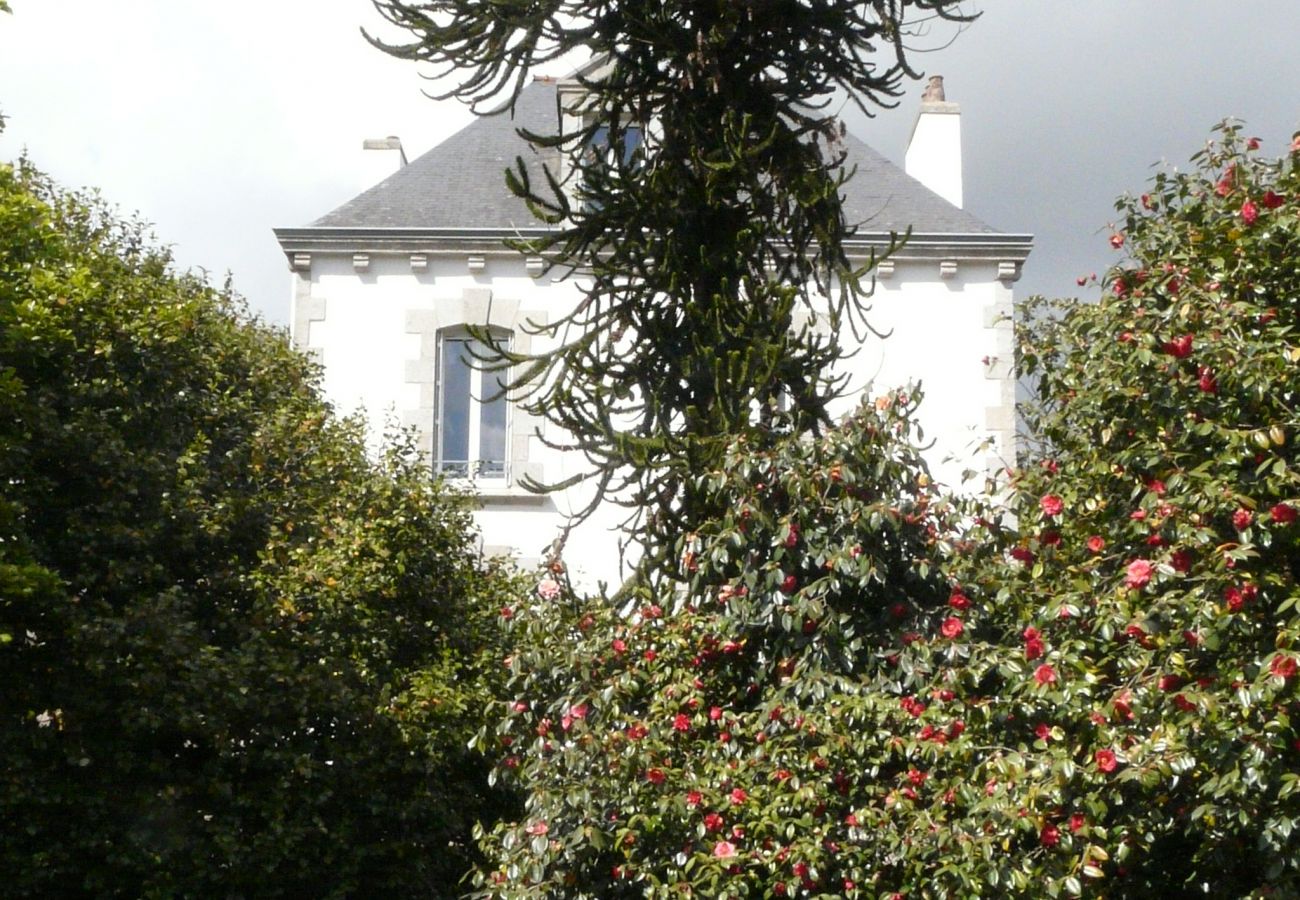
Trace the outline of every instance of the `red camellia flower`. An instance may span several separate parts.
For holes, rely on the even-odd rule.
[[[1248,200],[1243,203],[1240,211],[1243,222],[1248,226],[1254,224],[1258,217],[1258,210],[1253,201]]]
[[[1125,240],[1123,234],[1118,232],[1112,234],[1109,240],[1112,247],[1118,250],[1123,246]]]
[[[965,610],[970,607],[971,602],[967,596],[959,589],[954,589],[950,595],[949,600],[949,605],[958,610]]]
[[[1188,357],[1193,352],[1193,335],[1186,334],[1165,342],[1162,346],[1164,352],[1179,359]]]
[[[1297,660],[1289,655],[1279,654],[1272,659],[1270,665],[1270,673],[1275,676],[1285,679],[1289,678],[1295,675],[1297,670]]]
[[[1273,522],[1280,525],[1285,525],[1293,523],[1297,517],[1297,510],[1285,502],[1281,502],[1274,505],[1270,511],[1270,517]]]
[[[1211,394],[1218,394],[1218,388],[1217,380],[1209,367],[1201,366],[1198,370],[1198,388],[1203,392]]]
[[[1050,494],[1046,494],[1040,500],[1040,507],[1045,515],[1051,517],[1059,516],[1062,513],[1064,506],[1062,498],[1056,495]]]
[[[798,584],[797,577],[793,574],[787,574],[784,578],[781,584],[781,591],[787,594],[791,594],[795,592]]]
[[[1060,843],[1060,832],[1056,825],[1048,824],[1043,827],[1040,833],[1040,841],[1043,846],[1049,848],[1054,848]]]
[[[716,812],[710,812],[704,816],[703,822],[707,830],[712,832],[721,831],[725,826],[723,818]]]
[[[1232,523],[1235,529],[1239,531],[1243,531],[1251,525],[1252,519],[1252,514],[1247,508],[1238,508],[1233,514],[1232,519]]]
[[[1032,563],[1034,559],[1034,555],[1032,551],[1025,547],[1018,547],[1010,549],[1010,556],[1017,561],[1026,564]]]
[[[1031,661],[1042,656],[1045,651],[1045,646],[1041,638],[1040,632],[1031,625],[1024,630],[1023,634],[1025,641],[1025,659]]]
[[[747,792],[741,788],[735,788],[730,793],[729,798],[732,804],[743,804],[747,799]]]
[[[1081,813],[1076,813],[1071,816],[1069,824],[1070,830],[1076,834],[1086,826],[1086,817]]]
[[[1254,586],[1239,587],[1237,586],[1228,586],[1224,592],[1224,598],[1228,609],[1232,612],[1238,612],[1244,607],[1248,599],[1254,596],[1254,590],[1246,590]]]
[[[1285,198],[1271,190],[1268,190],[1261,199],[1262,204],[1269,209],[1275,209],[1281,206],[1284,202]]]
[[[643,723],[634,723],[626,729],[627,736],[632,740],[639,740],[645,737],[648,732],[648,728]]]
[[[690,719],[685,713],[679,713],[674,716],[672,728],[677,731],[684,732],[689,731],[690,725]]]
[[[1168,692],[1175,690],[1181,685],[1181,681],[1180,677],[1174,674],[1165,674],[1160,677],[1158,681],[1158,686],[1161,691]]]
[[[1177,550],[1170,554],[1170,565],[1179,573],[1185,574],[1190,571],[1192,564],[1192,558],[1190,552],[1183,550]]]
[[[1056,683],[1058,679],[1056,671],[1049,663],[1038,666],[1034,673],[1035,680],[1039,685],[1044,686]]]
[[[686,798],[686,804],[690,807],[697,807],[702,801],[702,793],[696,790],[692,790],[687,793]]]
[[[1111,773],[1117,768],[1117,760],[1116,755],[1111,749],[1100,749],[1095,752],[1094,757],[1095,763],[1098,769],[1104,773]]]
[[[1141,559],[1136,559],[1129,564],[1126,570],[1125,586],[1134,589],[1140,589],[1150,582],[1154,568],[1149,560]]]
[[[1046,723],[1039,723],[1035,729],[1035,735],[1041,740],[1045,742],[1050,741],[1051,737],[1051,726]]]
[[[941,632],[943,636],[950,639],[954,639],[962,634],[964,629],[962,621],[955,617],[948,617],[941,625]]]
[[[1091,535],[1086,542],[1086,546],[1089,551],[1094,554],[1100,553],[1105,548],[1105,540],[1099,535]]]
[[[653,784],[659,785],[663,783],[666,777],[664,772],[660,769],[656,768],[652,768],[646,772],[646,779]]]

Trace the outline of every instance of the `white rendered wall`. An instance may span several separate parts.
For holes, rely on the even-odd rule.
[[[471,272],[464,255],[429,256],[418,271],[408,255],[370,255],[360,270],[350,254],[313,254],[309,266],[296,273],[294,339],[324,363],[324,391],[340,413],[364,412],[376,446],[386,424],[425,426],[433,417],[425,387],[412,381],[422,370],[429,377],[428,341],[413,329],[439,315],[454,318],[471,308],[480,316],[486,301],[498,316],[505,309],[519,321],[553,319],[572,307],[580,295],[578,284],[532,277],[518,257],[487,257],[479,271]],[[920,260],[896,260],[892,274],[879,279],[868,320],[886,339],[870,337],[862,351],[846,363],[851,389],[875,394],[919,380],[926,395],[918,416],[928,438],[936,442],[925,455],[937,480],[958,488],[964,469],[983,474],[1011,460],[1015,403],[1011,364],[1010,288],[997,279],[997,263]],[[569,514],[581,508],[589,495],[582,486],[541,498],[510,487],[490,491],[476,517],[485,549],[511,553],[525,566],[542,561]],[[622,576],[619,524],[629,511],[608,504],[569,536],[562,556],[580,584],[591,588],[600,580],[616,587]],[[542,481],[555,482],[585,469],[582,457],[550,449],[534,436],[527,439],[528,471]],[[547,431],[548,425],[513,411],[510,427],[514,436]],[[857,405],[860,395],[842,399],[833,412],[840,415]],[[544,349],[535,338],[531,350]]]

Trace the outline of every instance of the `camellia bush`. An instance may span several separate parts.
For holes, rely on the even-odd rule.
[[[512,697],[499,731],[500,777],[526,790],[525,816],[483,836],[490,862],[476,877],[483,896],[1124,897],[1279,897],[1300,895],[1300,695],[1298,417],[1300,357],[1300,142],[1280,161],[1261,157],[1257,143],[1228,125],[1187,172],[1158,174],[1148,193],[1122,201],[1112,244],[1123,254],[1095,304],[1031,302],[1025,312],[1020,359],[1037,397],[1025,410],[1029,444],[997,508],[935,496],[910,441],[909,397],[893,394],[820,440],[792,439],[762,451],[737,441],[724,466],[697,479],[728,513],[703,522],[675,548],[678,568],[644,584],[621,610],[574,598],[560,573],[542,579],[533,602],[502,610],[514,629]]]
[[[1259,143],[1229,124],[1194,160],[1193,172],[1158,174],[1147,193],[1121,201],[1111,244],[1126,256],[1104,279],[1103,296],[1096,305],[1031,306],[1021,349],[1024,374],[1036,379],[1039,402],[1025,410],[1033,445],[1016,486],[1021,529],[1008,579],[992,571],[981,578],[995,621],[1022,629],[1021,686],[1004,675],[998,693],[1014,690],[1042,701],[1013,710],[1025,730],[1015,747],[1042,811],[1038,857],[1022,869],[1030,877],[1075,871],[1069,888],[1109,896],[1295,896],[1300,893],[1300,788],[1299,678],[1300,447],[1300,139],[1281,160],[1262,157]]]
[[[944,568],[953,553],[976,551],[956,535],[957,509],[936,499],[912,441],[909,417],[915,397],[896,393],[817,441],[790,437],[758,452],[739,440],[721,469],[700,475],[694,488],[730,501],[727,515],[702,523],[677,546],[678,572],[639,587],[622,610],[575,598],[559,578],[543,578],[533,603],[503,611],[514,627],[513,697],[496,739],[504,743],[499,775],[527,789],[527,815],[485,837],[493,865],[478,877],[484,895],[518,897],[769,896],[870,896],[904,876],[905,846],[883,838],[898,811],[930,793],[924,757],[941,740],[959,741],[966,724],[944,702],[916,689],[930,680],[904,660],[908,644],[954,629]]]
[[[503,677],[497,610],[514,591],[510,575],[478,558],[467,499],[432,483],[426,467],[399,447],[381,462],[367,456],[360,423],[337,420],[317,393],[315,369],[277,332],[251,323],[233,296],[172,269],[167,253],[93,197],[62,191],[26,163],[0,166],[0,685],[0,853],[7,896],[453,896],[474,859],[471,826],[509,808],[510,797],[487,789],[485,761],[465,749]]]

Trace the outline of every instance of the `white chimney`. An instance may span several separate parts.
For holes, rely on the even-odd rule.
[[[363,144],[363,159],[358,177],[360,189],[364,190],[374,186],[396,172],[408,163],[400,138],[396,136],[389,136],[385,138],[364,139]]]
[[[922,97],[922,101],[905,156],[905,172],[960,209],[963,205],[960,110],[958,104],[946,101],[942,76],[931,76]]]

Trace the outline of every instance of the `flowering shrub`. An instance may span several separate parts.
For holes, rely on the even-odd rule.
[[[1016,545],[1028,561],[971,575],[992,598],[985,625],[1033,630],[1033,653],[1055,669],[1058,678],[1037,706],[1005,670],[995,684],[1006,723],[995,740],[1019,766],[1006,788],[1031,817],[1057,829],[1039,850],[1006,862],[1009,871],[1066,891],[1111,896],[1295,896],[1299,892],[1300,740],[1294,658],[1300,655],[1296,578],[1300,565],[1297,452],[1297,317],[1300,313],[1300,142],[1281,161],[1261,158],[1256,141],[1225,124],[1219,140],[1194,157],[1195,171],[1157,175],[1148,193],[1121,201],[1117,246],[1128,254],[1105,278],[1097,305],[1031,304],[1022,345],[1022,373],[1037,381],[1037,402],[1024,411],[1034,443],[1014,486],[1021,530]],[[1082,828],[1064,827],[1081,814]]]
[[[528,790],[526,817],[487,836],[485,845],[495,864],[478,878],[486,895],[614,897],[692,891],[701,896],[875,895],[881,886],[901,879],[906,854],[902,835],[879,839],[894,817],[933,800],[929,758],[963,742],[964,716],[944,692],[931,693],[932,673],[915,665],[908,645],[933,644],[936,655],[963,658],[963,613],[942,568],[954,551],[955,508],[935,498],[909,438],[913,397],[895,394],[817,442],[790,438],[770,451],[753,451],[743,441],[734,446],[723,468],[700,476],[696,488],[722,499],[727,512],[684,537],[677,548],[680,570],[636,590],[624,610],[564,595],[507,611],[519,649],[511,659],[515,696],[497,736],[504,743],[500,774]]]
[[[1267,161],[1230,126],[1188,174],[1162,173],[1142,198],[1124,200],[1112,243],[1126,258],[1105,277],[1102,301],[1043,314],[1044,301],[1031,302],[1022,335],[1021,372],[1036,381],[1037,401],[1024,411],[1031,443],[1008,493],[1015,531],[972,505],[961,509],[933,495],[909,441],[909,397],[896,396],[818,441],[789,441],[768,452],[736,445],[722,469],[699,480],[729,510],[680,541],[678,570],[640,588],[619,611],[546,588],[528,609],[508,610],[519,648],[511,661],[515,698],[496,736],[503,745],[498,774],[526,788],[526,816],[483,837],[490,864],[476,878],[484,896],[1108,896],[1298,896],[1300,799],[1298,541],[1296,324],[1300,309],[1300,144],[1282,161]]]

